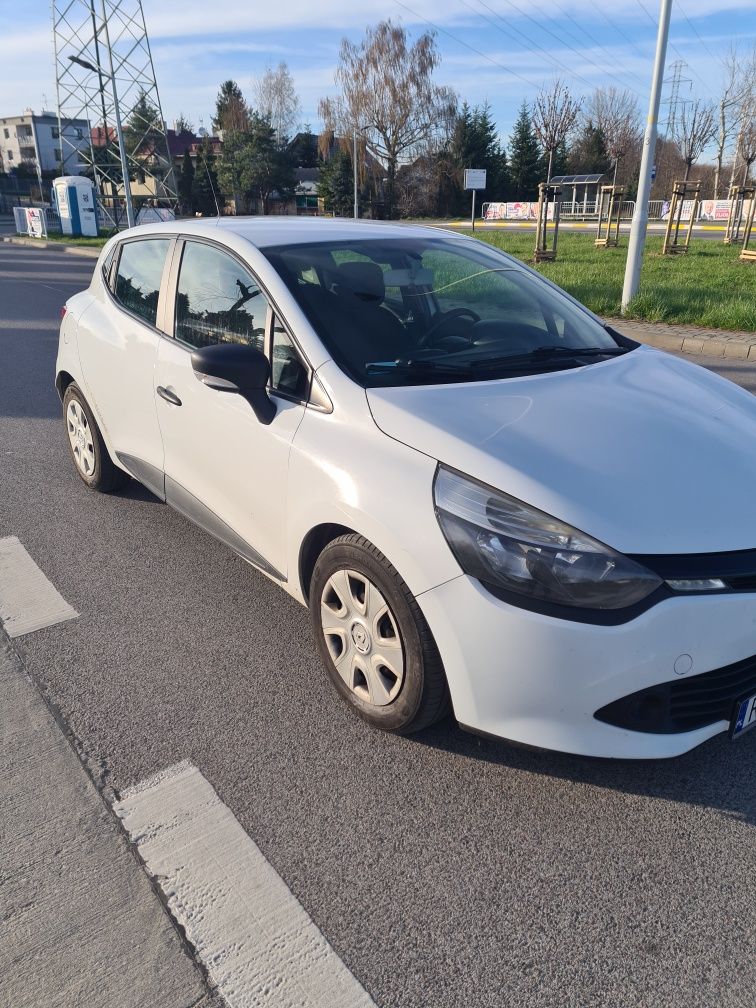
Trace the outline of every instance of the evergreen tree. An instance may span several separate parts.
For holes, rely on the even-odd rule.
[[[302,132],[298,134],[292,141],[289,146],[289,150],[295,167],[310,168],[317,167],[318,161],[317,138],[312,132],[309,124],[306,124]]]
[[[324,209],[339,216],[352,216],[354,202],[352,157],[345,151],[339,150],[321,165],[318,186],[318,196],[324,200]]]
[[[194,184],[195,172],[193,163],[188,147],[184,153],[182,160],[181,169],[177,186],[182,212],[187,215],[193,213],[192,199],[192,195]]]
[[[471,108],[464,102],[457,118],[448,149],[438,157],[442,165],[447,159],[453,173],[456,193],[455,212],[459,213],[467,209],[471,194],[462,190],[464,168],[484,168],[487,173],[485,193],[488,199],[504,199],[507,180],[507,168],[506,155],[500,144],[488,104]]]
[[[123,132],[127,156],[147,156],[151,154],[156,143],[162,136],[163,125],[159,111],[149,100],[145,92],[141,91],[137,100],[126,121]]]
[[[554,150],[551,173],[552,177],[569,174],[568,167],[568,150],[564,141]]]
[[[263,214],[267,213],[269,200],[274,191],[284,200],[292,196],[296,185],[292,156],[287,148],[280,149],[277,144],[275,134],[268,118],[251,113],[248,131],[230,130],[224,136],[223,152],[219,164],[218,170],[224,193],[233,198],[237,213],[246,209],[247,202],[251,199],[259,200]]]
[[[605,138],[602,130],[588,120],[581,131],[576,137],[569,149],[568,158],[569,174],[607,173],[613,165],[607,150]]]
[[[216,99],[216,108],[212,123],[214,131],[246,131],[249,127],[250,118],[248,109],[239,85],[234,80],[228,80],[222,84]]]
[[[542,153],[532,123],[527,103],[523,102],[510,139],[509,152],[509,177],[511,198],[518,200],[537,200],[538,184],[542,179],[544,170]]]
[[[197,160],[191,194],[192,205],[195,213],[199,213],[205,216],[215,216],[221,204],[220,188],[215,168],[215,159],[212,152],[212,146],[209,138],[204,138],[197,155]],[[217,196],[218,206],[215,205]]]

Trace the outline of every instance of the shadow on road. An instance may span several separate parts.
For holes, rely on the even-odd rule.
[[[756,825],[756,733],[736,742],[730,742],[725,735],[716,737],[689,753],[677,758],[664,760],[615,760],[584,757],[527,748],[501,740],[470,734],[448,720],[413,737],[416,742],[467,758],[544,776],[642,796],[719,810],[737,820]]]

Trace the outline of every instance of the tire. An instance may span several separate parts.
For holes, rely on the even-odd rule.
[[[108,493],[120,488],[128,481],[128,475],[114,464],[103,441],[100,431],[92,412],[78,385],[71,383],[66,389],[63,400],[63,414],[69,446],[76,471],[84,483],[93,490]]]
[[[407,734],[421,730],[445,716],[450,708],[449,694],[441,659],[427,624],[415,599],[397,571],[371,543],[357,534],[347,534],[332,541],[319,556],[312,575],[309,594],[311,622],[320,657],[337,692],[360,717],[374,727],[398,734]]]

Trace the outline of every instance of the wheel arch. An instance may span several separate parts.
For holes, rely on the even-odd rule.
[[[56,376],[55,384],[59,397],[62,403],[67,388],[75,381],[74,377],[67,370],[59,370]]]
[[[329,522],[323,522],[310,529],[304,538],[300,547],[298,569],[300,589],[306,605],[309,601],[309,592],[312,576],[318,557],[329,543],[343,535],[354,534],[359,534],[356,529],[341,524]]]

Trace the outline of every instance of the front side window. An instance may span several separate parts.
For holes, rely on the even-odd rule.
[[[115,296],[118,302],[125,308],[154,326],[156,325],[160,286],[166,257],[170,243],[170,239],[158,238],[123,242],[116,275]]]
[[[467,239],[410,235],[400,239],[359,239],[273,247],[261,250],[275,267],[337,364],[363,387],[485,380],[585,366],[628,351],[634,344],[620,343],[589,313],[509,257],[484,244]]]
[[[235,258],[210,245],[187,240],[182,254],[176,298],[175,323],[175,336],[184,343],[197,348],[224,342],[247,344],[263,351],[268,307],[267,300],[254,279]]]

